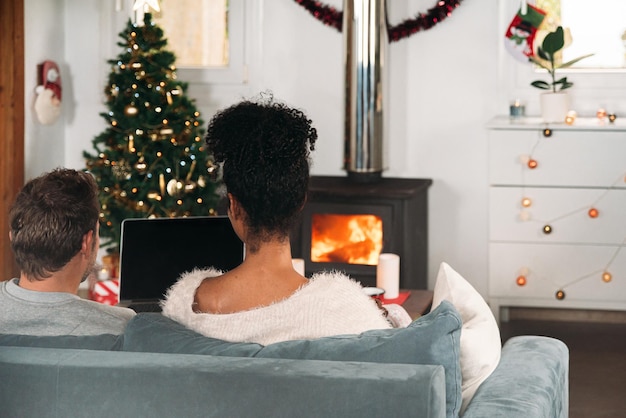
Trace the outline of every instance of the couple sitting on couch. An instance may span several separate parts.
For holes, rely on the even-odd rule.
[[[314,149],[317,134],[310,121],[302,112],[270,100],[261,103],[243,102],[218,113],[209,124],[206,140],[208,148],[218,162],[223,162],[223,177],[228,191],[229,207],[228,215],[236,232],[246,244],[246,259],[239,267],[225,273],[210,269],[193,271],[186,274],[169,290],[163,303],[163,314],[206,336],[234,342],[254,342],[266,345],[281,341],[311,339],[342,334],[359,334],[368,330],[408,325],[410,318],[404,311],[390,319],[374,300],[362,292],[359,284],[338,272],[318,273],[308,280],[294,270],[291,260],[289,232],[305,202],[309,175],[309,152]],[[19,194],[10,214],[10,234],[12,248],[21,271],[20,278],[5,282],[0,289],[0,322],[4,333],[39,335],[91,335],[108,333],[121,334],[134,312],[124,308],[106,306],[78,298],[75,294],[80,282],[92,272],[99,243],[97,185],[90,174],[72,170],[58,169],[29,182]],[[471,326],[465,346],[470,348],[474,341],[481,346],[478,351],[489,352],[488,362],[467,361],[474,368],[462,382],[470,395],[495,367],[499,358],[500,340],[495,323],[487,307],[478,320],[487,324],[489,338],[472,339]],[[464,305],[479,295],[451,269],[443,264],[435,291],[434,308],[441,300],[455,298],[458,286],[470,297],[456,298]],[[461,339],[461,363],[464,357],[465,323]],[[477,315],[470,314],[467,318],[474,321]]]

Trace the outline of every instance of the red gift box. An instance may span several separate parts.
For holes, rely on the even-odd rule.
[[[93,287],[90,293],[90,299],[100,303],[111,305],[117,305],[119,301],[119,279],[110,279],[96,282]]]

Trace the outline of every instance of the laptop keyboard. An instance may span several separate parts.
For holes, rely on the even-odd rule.
[[[147,302],[143,303],[136,303],[132,304],[132,303],[127,307],[133,310],[137,313],[144,312],[155,312],[160,313],[162,310],[160,305],[159,302]]]

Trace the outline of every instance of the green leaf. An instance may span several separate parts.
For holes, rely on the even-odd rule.
[[[560,90],[564,90],[573,86],[573,83],[569,82],[567,82],[562,84]]]
[[[548,90],[551,88],[549,84],[547,82],[540,80],[536,80],[531,83],[532,86],[541,89]]]
[[[583,56],[576,58],[560,65],[558,68],[566,68],[571,66],[581,60],[589,57],[594,55],[593,53],[591,54],[587,54]]]
[[[564,47],[564,32],[562,26],[558,26],[555,31],[547,34],[542,43],[541,47],[545,52],[549,54],[553,54],[558,51]]]

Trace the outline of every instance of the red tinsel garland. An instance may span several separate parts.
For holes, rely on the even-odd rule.
[[[390,26],[388,23],[388,34],[390,42],[394,42],[412,35],[417,32],[429,29],[451,15],[452,11],[459,6],[462,0],[438,0],[436,6],[431,8],[425,13],[420,13],[414,18],[406,20],[396,25]],[[342,30],[343,12],[338,10],[331,6],[325,5],[322,2],[313,0],[293,0],[297,3],[302,6],[307,10],[319,21],[340,31]]]

